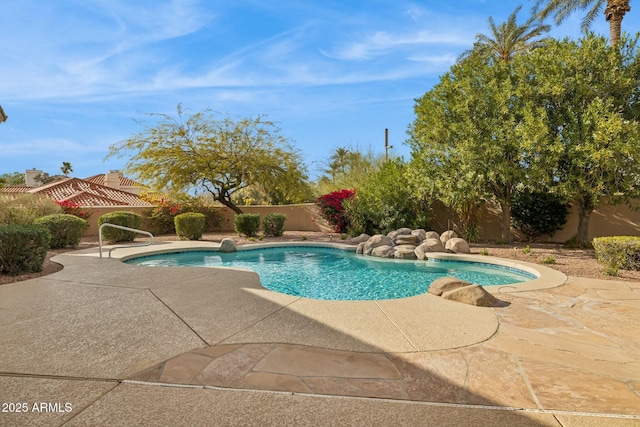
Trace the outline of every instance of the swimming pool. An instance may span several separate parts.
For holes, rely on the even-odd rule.
[[[536,279],[534,275],[520,270],[480,263],[452,261],[419,261],[382,259],[357,255],[350,251],[332,248],[304,246],[279,247],[241,250],[233,253],[222,253],[215,251],[193,251],[166,253],[133,258],[124,262],[146,266],[197,266],[242,268],[254,271],[260,276],[261,284],[267,289],[286,294],[324,300],[373,300],[403,298],[425,293],[432,281],[440,277],[453,276],[470,282],[488,286],[513,284]]]

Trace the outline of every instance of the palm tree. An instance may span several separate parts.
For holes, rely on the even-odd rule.
[[[533,10],[542,20],[553,14],[556,25],[558,25],[573,12],[577,10],[588,10],[582,22],[582,27],[585,32],[599,13],[604,9],[605,20],[610,24],[610,42],[611,46],[615,46],[619,44],[621,33],[621,23],[625,14],[631,10],[630,5],[630,0],[536,0]],[[542,9],[538,10],[542,4],[546,4]]]
[[[509,17],[507,21],[497,26],[491,16],[488,19],[491,35],[477,34],[473,49],[464,52],[460,59],[466,58],[473,52],[478,52],[487,55],[497,55],[498,59],[509,62],[514,55],[532,50],[543,45],[542,41],[534,39],[549,31],[551,26],[541,24],[538,20],[537,15],[534,15],[522,25],[518,25],[516,19],[517,14],[521,9],[523,5],[519,5]]]
[[[63,162],[62,165],[62,167],[60,168],[65,177],[68,177],[69,173],[74,171],[73,170],[70,162]]]

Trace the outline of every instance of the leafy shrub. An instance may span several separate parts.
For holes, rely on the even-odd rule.
[[[93,213],[89,210],[83,209],[79,204],[71,201],[55,201],[55,203],[59,205],[63,210],[63,213],[76,216],[82,219],[88,219]]]
[[[357,196],[343,203],[350,225],[348,231],[350,235],[357,235],[362,233],[373,234],[384,233],[403,227],[428,229],[429,211],[425,198],[418,196],[419,192],[414,191],[409,181],[406,164],[400,159],[387,162],[364,182],[358,190]]]
[[[255,236],[259,227],[260,223],[260,214],[255,214],[244,213],[242,214],[238,214],[234,216],[234,229],[237,233],[246,235],[247,236]]]
[[[16,275],[41,271],[43,266],[47,251],[48,251],[51,238],[50,232],[45,227],[34,225],[7,225],[5,226],[0,226],[0,273],[12,275]]]
[[[548,256],[542,260],[541,261],[542,264],[556,264],[556,261],[554,257],[552,256]]]
[[[149,228],[156,234],[170,234],[176,232],[174,218],[180,214],[190,212],[205,214],[205,231],[212,231],[220,229],[223,219],[219,212],[221,208],[203,204],[198,198],[185,198],[178,201],[171,200],[163,197],[159,200],[155,200],[148,198],[144,198],[157,205],[144,213]]]
[[[640,237],[628,236],[612,236],[610,237],[599,237],[593,239],[593,245],[597,261],[605,265],[607,270],[617,272],[618,269],[625,269],[640,270]]]
[[[180,214],[174,218],[176,233],[181,240],[199,240],[202,236],[205,226],[206,218],[204,214],[191,212]]]
[[[48,229],[51,234],[50,248],[54,249],[70,247],[75,248],[80,242],[82,234],[88,226],[86,221],[74,215],[66,214],[53,214],[39,218],[34,221],[34,225],[40,225]]]
[[[347,232],[347,230],[350,225],[349,219],[344,212],[344,201],[349,200],[354,198],[355,194],[354,190],[343,189],[341,190],[326,194],[317,199],[317,204],[320,206],[322,215],[324,219],[334,226],[334,232],[341,233]]]
[[[136,213],[128,211],[116,211],[102,215],[98,219],[98,226],[106,223],[139,229],[142,223],[142,217]],[[137,233],[109,227],[102,228],[102,236],[110,243],[123,242],[131,242],[136,238]]]
[[[63,213],[62,208],[55,203],[52,199],[42,196],[30,194],[23,194],[16,196],[2,195],[0,198],[0,224],[26,225],[32,223],[37,218],[50,214]]]
[[[268,236],[282,236],[284,231],[284,225],[287,218],[285,214],[275,213],[271,214],[266,214],[263,219],[264,234]]]
[[[547,192],[535,191],[520,191],[514,195],[511,206],[512,222],[515,228],[519,229],[527,236],[529,240],[534,240],[543,235],[552,236],[557,231],[563,227],[567,220],[569,205],[563,198],[556,194]]]

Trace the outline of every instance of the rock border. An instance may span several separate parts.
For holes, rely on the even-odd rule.
[[[351,240],[358,243],[356,254],[385,258],[426,260],[431,253],[471,254],[468,242],[460,237],[452,230],[445,231],[441,235],[434,231],[428,231],[421,229],[400,228],[385,235],[379,234],[372,236],[363,234]],[[427,292],[445,299],[482,307],[496,307],[505,306],[505,303],[497,299],[480,285],[471,283],[452,277],[444,277],[431,282]]]
[[[452,230],[446,231],[441,235],[434,231],[428,231],[421,229],[400,228],[385,235],[379,234],[372,236],[364,234],[352,239],[353,243],[358,243],[355,253],[384,258],[409,259],[426,259],[428,253],[438,252],[443,253],[456,253],[471,254],[468,242],[460,237]]]

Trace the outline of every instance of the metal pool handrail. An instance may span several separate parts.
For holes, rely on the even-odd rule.
[[[127,227],[114,224],[107,223],[103,223],[99,228],[99,248],[100,258],[102,258],[102,229],[105,227],[109,227],[138,233],[147,235],[150,237],[150,241],[146,243],[142,243],[136,244],[115,246],[109,249],[108,255],[109,259],[111,257],[111,253],[114,249],[121,248],[148,246],[153,243],[153,235],[149,232],[132,228]]]

